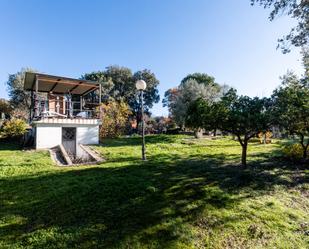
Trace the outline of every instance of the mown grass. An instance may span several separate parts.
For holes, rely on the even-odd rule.
[[[228,138],[213,140],[207,139],[195,140],[188,136],[165,136],[150,136],[146,138],[148,160],[144,163],[141,159],[140,137],[105,140],[102,145],[94,147],[106,157],[106,162],[95,166],[71,167],[58,167],[53,164],[47,152],[21,151],[13,145],[0,144],[0,248],[309,248],[309,176],[308,165],[299,165],[276,159],[280,152],[281,141],[268,145],[250,144],[248,153],[249,169],[242,169],[238,164],[241,149],[238,143]]]

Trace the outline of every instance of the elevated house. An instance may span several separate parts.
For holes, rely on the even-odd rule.
[[[83,149],[83,145],[99,143],[99,137],[100,113],[97,109],[101,102],[101,85],[97,82],[50,75],[38,73],[33,73],[27,72],[25,76],[24,89],[31,92],[31,100],[30,123],[33,128],[34,143],[36,149],[47,149],[57,146],[61,146],[71,158],[82,157],[84,153]]]

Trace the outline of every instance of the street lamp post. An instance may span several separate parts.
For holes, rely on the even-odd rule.
[[[146,153],[145,142],[145,132],[144,115],[144,109],[143,96],[143,92],[146,88],[146,82],[143,80],[138,80],[136,83],[136,89],[140,91],[141,103],[141,107],[142,125],[142,160],[146,161],[146,156],[145,151]]]

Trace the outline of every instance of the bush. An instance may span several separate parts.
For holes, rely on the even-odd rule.
[[[2,137],[7,138],[18,138],[24,135],[27,131],[27,126],[26,122],[20,119],[11,119],[13,120],[6,121],[4,122],[0,133]]]
[[[303,156],[303,150],[301,145],[299,144],[292,144],[284,147],[283,152],[284,156],[289,159],[294,160],[298,160],[302,158]]]
[[[131,115],[131,112],[129,106],[125,102],[121,101],[116,101],[112,100],[107,103],[105,103],[100,106],[100,110],[102,114],[102,124],[100,128],[100,139],[107,137],[118,137],[124,134],[129,121],[129,115]]]
[[[258,135],[259,141],[261,144],[264,143],[268,144],[271,143],[271,139],[273,135],[271,131],[266,131],[268,132],[260,132]]]

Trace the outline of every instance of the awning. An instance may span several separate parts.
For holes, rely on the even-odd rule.
[[[41,92],[45,92],[57,94],[68,94],[68,93],[80,95],[84,95],[96,90],[100,88],[100,83],[86,80],[74,79],[65,77],[49,75],[45,74],[38,73],[26,72],[25,76],[24,85],[24,89],[31,91],[31,90]]]

